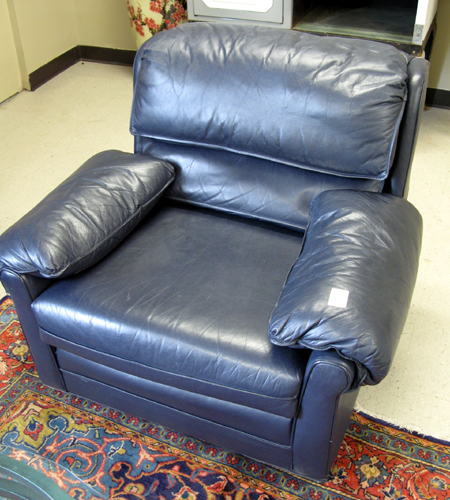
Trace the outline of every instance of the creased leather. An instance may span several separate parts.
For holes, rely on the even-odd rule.
[[[375,42],[333,37],[322,37],[296,31],[244,25],[196,23],[181,26],[160,36],[152,37],[139,53],[141,57],[135,89],[131,122],[132,134],[178,143],[225,150],[336,175],[384,180],[387,176],[394,154],[397,135],[407,93],[407,71],[408,57],[393,47]]]
[[[102,258],[118,244],[139,222],[151,209],[174,178],[174,168],[165,161],[118,151],[106,151],[96,155],[85,163],[32,210],[4,233],[0,238],[0,269],[10,269],[20,274],[27,273],[46,278],[64,277],[82,271]]]
[[[300,390],[304,366],[301,353],[272,345],[267,337],[267,322],[288,273],[300,250],[302,235],[240,218],[187,206],[169,206],[158,204],[149,216],[110,254],[84,273],[56,282],[35,300],[32,307],[40,327],[50,333],[79,345],[180,376],[206,381],[217,385],[217,398],[221,397],[221,386],[276,398],[296,398]]]
[[[340,177],[293,167],[245,155],[206,148],[174,144],[143,138],[141,142],[141,152],[169,161],[174,166],[176,173],[175,180],[164,193],[164,197],[179,201],[184,201],[204,207],[275,223],[287,227],[304,231],[309,221],[310,207],[312,199],[324,190],[337,189],[356,189],[376,192],[381,190],[383,183],[376,180]]]
[[[316,350],[336,349],[341,355],[355,361],[359,368],[359,383],[376,384],[386,376],[392,361],[407,315],[417,274],[422,232],[422,219],[416,209],[404,199],[389,195],[342,190],[324,192],[313,201],[311,219],[304,241],[302,252],[291,271],[269,323],[269,339],[277,345],[308,348]],[[338,307],[328,304],[332,288],[349,291],[347,307]]]

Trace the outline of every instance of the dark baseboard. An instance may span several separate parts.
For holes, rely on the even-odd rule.
[[[90,46],[79,46],[80,60],[106,63],[132,66],[135,58],[136,52],[135,50],[126,50],[109,48]]]
[[[80,60],[78,53],[78,47],[75,47],[54,59],[40,68],[29,74],[30,89],[34,90],[36,89],[48,81],[74,64]]]
[[[132,66],[136,52],[133,50],[125,50],[109,48],[89,46],[77,46],[61,55],[30,74],[29,79],[31,90],[35,90],[42,85],[80,60]]]
[[[427,88],[426,99],[425,105],[431,107],[438,107],[448,109],[450,109],[450,91],[448,90],[437,89],[431,88]]]

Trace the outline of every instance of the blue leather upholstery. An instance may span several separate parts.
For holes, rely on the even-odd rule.
[[[117,151],[105,151],[94,156],[54,190],[31,211],[0,236],[0,269],[13,269],[16,273],[33,275],[46,278],[59,278],[72,275],[89,267],[102,258],[118,244],[150,211],[174,177],[173,167],[164,161]]]
[[[58,346],[65,347],[63,340],[75,344],[79,354],[85,348],[142,365],[142,374],[147,366],[150,379],[158,370],[171,378],[177,386],[202,393],[202,386],[215,386],[219,395],[221,386],[227,388],[227,398],[239,404],[250,405],[292,417],[296,411],[296,402],[300,393],[303,369],[298,352],[274,346],[267,337],[267,322],[291,265],[300,251],[302,238],[299,234],[237,218],[187,207],[167,206],[157,210],[115,251],[88,272],[60,281],[42,293],[33,303],[33,309],[41,329],[60,339]],[[48,343],[55,344],[57,339],[53,338]],[[91,317],[95,309],[95,322]]]
[[[132,134],[181,144],[194,145],[235,152],[312,170],[341,176],[383,180],[387,177],[394,155],[397,136],[407,94],[407,68],[409,57],[392,47],[373,42],[319,37],[305,33],[261,27],[244,30],[240,26],[203,23],[199,25],[187,24],[163,37],[153,37],[140,52],[141,61],[136,84],[131,122]]]
[[[354,360],[360,372],[355,383],[377,384],[387,375],[405,322],[417,275],[422,236],[422,219],[416,209],[404,199],[389,195],[344,190],[323,192],[315,198],[312,204],[311,218],[301,254],[291,270],[285,286],[269,323],[269,338],[277,345],[309,348],[315,350],[336,349],[342,356]],[[342,302],[332,296],[336,291],[345,297]]]
[[[389,46],[365,41],[311,36],[297,32],[249,26],[190,24],[157,35],[140,48],[134,65],[134,98],[131,125],[135,138],[135,155],[117,153],[123,168],[119,176],[119,200],[131,201],[131,210],[107,211],[104,222],[98,217],[80,229],[75,256],[57,245],[58,265],[49,273],[34,263],[47,261],[39,249],[46,248],[31,223],[37,212],[7,233],[0,248],[1,278],[14,301],[40,376],[45,383],[143,417],[288,470],[317,479],[326,479],[341,443],[361,382],[377,382],[385,375],[405,319],[416,272],[420,242],[420,217],[402,197],[406,194],[423,101],[428,62],[408,57]],[[86,190],[78,181],[70,181],[39,205],[39,221],[55,220],[54,202],[65,205],[63,191],[102,213],[101,189]],[[322,302],[337,275],[341,285],[358,289],[358,296],[345,315],[330,314]],[[364,351],[358,352],[360,340],[376,342],[379,366],[371,366]],[[45,233],[67,243],[71,218],[63,218],[68,224],[53,224]],[[399,310],[386,303],[382,290],[393,276],[392,290],[400,301]],[[23,232],[33,258],[31,262],[16,248]],[[128,175],[138,165],[146,174],[129,184]],[[369,308],[366,303],[373,290],[378,298]],[[375,251],[380,234],[386,244]],[[85,164],[98,167],[99,156]],[[114,233],[114,245],[102,236]],[[275,343],[296,344],[297,350]],[[138,207],[151,207],[144,215]],[[268,337],[269,318],[275,307]]]
[[[174,166],[176,173],[175,179],[165,192],[165,197],[178,201],[183,201],[203,207],[270,222],[302,231],[308,226],[311,202],[321,191],[336,189],[354,189],[375,192],[379,192],[383,187],[383,182],[377,180],[340,177],[288,166],[280,163],[213,149],[174,144],[142,137],[140,147],[140,153],[166,159]]]

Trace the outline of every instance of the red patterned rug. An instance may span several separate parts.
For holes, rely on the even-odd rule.
[[[51,478],[72,497],[77,499],[156,500],[292,500],[297,499],[330,500],[421,499],[438,500],[450,498],[450,444],[408,433],[355,412],[328,482],[318,483],[304,479],[130,415],[46,386],[41,383],[36,373],[11,300],[7,297],[0,304],[0,452],[27,464]]]

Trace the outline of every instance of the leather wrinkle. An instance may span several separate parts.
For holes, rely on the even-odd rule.
[[[174,165],[176,172],[176,177],[172,186],[165,192],[164,196],[173,200],[180,201],[270,222],[304,231],[309,219],[310,204],[315,195],[324,190],[345,188],[370,190],[375,192],[380,191],[382,187],[379,181],[340,178],[329,175],[316,173],[249,157],[198,147],[178,145],[143,139],[143,152],[165,159]]]

